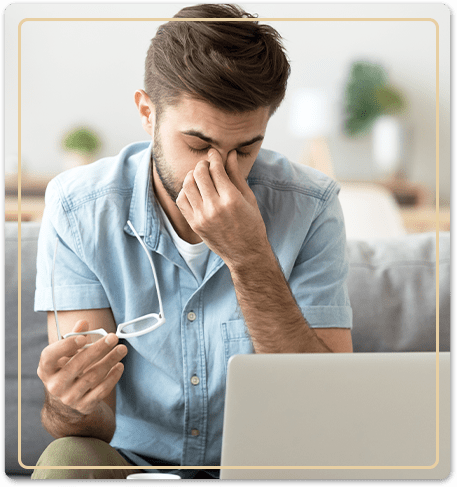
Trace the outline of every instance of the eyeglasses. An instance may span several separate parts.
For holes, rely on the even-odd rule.
[[[165,323],[166,320],[164,315],[162,301],[156,271],[153,262],[145,245],[133,226],[129,220],[128,224],[145,251],[151,266],[157,291],[159,304],[159,314],[153,313],[145,315],[130,321],[119,324],[117,328],[116,335],[120,338],[130,338],[140,336],[150,332],[158,328]],[[54,254],[51,279],[52,299],[58,338],[60,341],[62,339],[58,320],[54,289],[54,276],[56,257],[59,240],[57,236]],[[102,328],[84,332],[73,332],[65,334],[62,338],[81,335],[99,335],[104,338],[108,333]]]

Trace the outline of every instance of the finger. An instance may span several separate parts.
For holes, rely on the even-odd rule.
[[[226,171],[230,179],[235,186],[244,196],[247,190],[251,190],[250,189],[246,181],[242,176],[239,170],[239,166],[237,158],[237,154],[236,150],[232,150],[228,155],[226,167]]]
[[[87,338],[82,335],[78,337],[73,337],[70,339],[60,340],[46,347],[41,356],[37,373],[42,379],[45,375],[52,374],[63,367],[79,350],[85,346],[87,342]],[[72,330],[72,332],[78,332],[87,331],[89,327],[87,320],[78,320]]]
[[[90,327],[89,326],[89,322],[83,319],[77,321],[72,331],[72,333],[80,333],[86,337],[87,345],[88,346],[92,344],[103,336],[101,335],[84,335],[84,333],[89,331]]]
[[[82,319],[76,322],[74,328],[73,326],[72,332],[76,333],[81,332],[88,331],[89,329],[89,324],[86,320]]]
[[[110,332],[104,339],[100,339],[91,346],[82,350],[71,358],[67,364],[58,372],[58,378],[59,383],[62,388],[67,388],[80,376],[82,372],[89,368],[93,364],[101,360],[115,347],[118,342],[118,337],[114,334]]]
[[[108,396],[122,376],[124,370],[124,366],[122,363],[118,363],[112,368],[101,383],[85,394],[81,400],[80,405],[80,411],[89,411],[93,409],[95,403],[97,404]]]
[[[187,221],[191,216],[193,212],[193,211],[192,207],[189,202],[186,194],[183,188],[181,190],[176,200],[176,204],[183,215],[186,219]]]
[[[72,357],[85,345],[87,340],[85,336],[75,336],[77,337],[72,337],[52,343],[45,348],[41,354],[38,370],[37,372],[40,378],[51,375],[60,369],[61,366],[59,362],[63,357]]]
[[[212,180],[216,190],[220,196],[224,191],[229,190],[233,185],[230,180],[225,169],[222,158],[219,152],[212,148],[208,153],[208,159],[210,163],[209,169]]]
[[[124,345],[120,345],[116,347],[100,361],[90,367],[82,373],[80,377],[74,384],[73,388],[74,400],[78,401],[89,391],[93,389],[103,382],[103,381],[113,367],[114,367],[124,358],[127,353],[127,347]]]
[[[218,196],[218,194],[213,181],[211,177],[209,169],[210,165],[210,161],[204,160],[198,163],[195,168],[193,172],[194,179],[203,200],[204,201],[213,199]]]
[[[193,170],[188,172],[183,182],[183,187],[182,189],[186,195],[188,201],[192,208],[192,209],[196,209],[201,207],[202,203],[202,196],[196,183],[194,177]]]
[[[72,357],[61,357],[57,362],[58,368],[60,369],[64,367],[68,362],[71,358]]]

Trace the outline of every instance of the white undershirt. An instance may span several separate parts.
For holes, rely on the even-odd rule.
[[[202,242],[195,244],[190,244],[179,237],[172,225],[163,209],[159,204],[159,206],[163,221],[177,249],[200,284],[204,277],[207,263],[210,251],[206,244]]]

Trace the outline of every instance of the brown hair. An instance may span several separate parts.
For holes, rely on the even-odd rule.
[[[160,26],[150,45],[145,62],[145,90],[159,113],[165,105],[175,105],[183,94],[205,101],[222,110],[230,112],[242,112],[254,110],[261,107],[270,107],[270,115],[276,110],[284,98],[290,67],[279,33],[271,26],[259,24],[256,20],[234,21],[215,20],[210,22],[206,21],[171,21]],[[173,18],[243,18],[254,19],[255,17],[235,5],[226,4],[204,4],[183,8]]]

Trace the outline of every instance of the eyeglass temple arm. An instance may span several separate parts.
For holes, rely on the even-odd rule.
[[[136,237],[142,246],[150,262],[154,277],[156,286],[159,303],[159,309],[161,318],[165,317],[164,316],[162,302],[159,285],[157,276],[154,264],[148,250],[147,249],[143,241],[138,234],[129,219],[127,222]]]
[[[156,272],[155,267],[147,249],[144,243],[138,234],[133,226],[129,220],[128,223],[134,234],[139,241],[145,251],[151,265],[156,285],[159,303],[160,315],[163,319],[164,315],[162,301]],[[56,237],[56,241],[53,259],[51,278],[52,300],[55,318],[56,327],[58,336],[58,340],[61,340],[62,338],[58,321],[57,311],[55,303],[54,281],[55,265],[58,245],[59,241],[59,237]]]
[[[84,335],[84,336],[89,335],[98,335],[107,336],[108,334],[105,329],[101,328],[100,328],[96,330],[87,331],[83,332],[71,332],[64,335],[64,338],[67,338],[71,336],[75,336]]]

